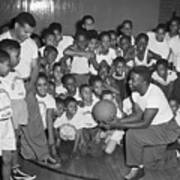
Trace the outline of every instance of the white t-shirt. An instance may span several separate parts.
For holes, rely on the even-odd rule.
[[[56,105],[55,100],[50,94],[48,94],[44,97],[40,97],[39,95],[36,95],[36,97],[38,101],[40,112],[42,118],[44,129],[48,128],[47,127],[46,118],[46,114],[48,109],[56,109]]]
[[[114,49],[110,48],[109,49],[109,50],[107,54],[96,54],[96,59],[98,64],[102,62],[104,59],[106,61],[109,66],[111,66],[112,63],[115,58],[117,57],[116,52]]]
[[[55,93],[58,94],[66,94],[67,92],[66,88],[64,88],[64,86],[62,84],[55,87]]]
[[[144,109],[158,109],[158,111],[151,123],[151,125],[157,125],[168,122],[169,121],[173,118],[173,113],[164,94],[161,89],[157,86],[153,84],[150,84],[148,88],[146,93],[142,96],[137,92],[133,92],[132,95],[132,97],[133,101],[139,105],[143,112],[146,110]]]
[[[179,36],[175,36],[175,37],[170,39],[169,41],[169,45],[172,52],[172,61],[174,65],[175,66],[177,71],[180,72],[180,38]]]
[[[58,55],[56,59],[56,63],[58,61],[64,56],[63,53],[66,48],[73,44],[74,40],[72,36],[63,35],[62,39],[58,44],[57,49],[58,51]]]
[[[16,69],[20,74],[21,78],[29,78],[30,76],[32,64],[32,60],[38,58],[38,48],[35,42],[30,38],[28,38],[19,45],[21,45],[20,62],[17,66]],[[13,39],[10,33],[10,31],[8,31],[0,35],[0,40],[7,39]]]
[[[13,100],[24,99],[26,95],[26,92],[23,80],[22,79],[21,77],[20,79],[20,75],[19,73],[15,71],[16,72],[10,72],[7,76],[2,79],[2,81],[6,84],[7,90],[12,101]]]
[[[176,80],[177,79],[177,75],[176,72],[169,70],[168,69],[167,75],[167,79],[165,80],[161,77],[158,75],[157,71],[154,71],[152,75],[152,79],[153,79],[163,85],[166,86],[170,83]]]
[[[6,89],[7,89],[5,84],[1,81],[1,77],[0,79],[0,122],[2,118],[3,119],[7,119],[11,118],[13,113],[12,111],[11,104],[11,100],[9,95]]]
[[[159,42],[156,40],[155,33],[153,32],[148,32],[147,34],[149,38],[149,42],[148,44],[149,50],[150,50],[155,53],[161,56],[162,58],[167,59],[170,51],[169,45],[166,39],[165,38],[163,42]]]
[[[94,101],[91,106],[87,106],[79,108],[80,112],[82,113],[83,119],[82,118],[84,126],[83,128],[93,128],[97,126],[97,124],[93,117],[92,116],[92,110],[94,106],[96,103],[95,101]]]
[[[74,56],[72,61],[71,68],[71,73],[78,74],[88,74],[89,72],[89,63],[87,58],[86,57]]]

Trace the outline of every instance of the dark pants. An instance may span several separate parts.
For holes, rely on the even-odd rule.
[[[159,125],[152,125],[145,129],[129,129],[126,133],[126,159],[127,165],[132,166],[137,166],[143,164],[144,164],[144,154],[145,150],[147,151],[149,147],[149,149],[148,154],[147,152],[149,158],[155,157],[154,158],[154,159],[161,158],[160,156],[162,156],[165,152],[168,144],[173,142],[177,139],[180,134],[180,128],[174,120],[171,120],[170,122]],[[151,161],[150,158],[149,161]]]
[[[47,142],[45,134],[43,127],[42,121],[39,109],[39,106],[34,93],[33,92],[29,92],[26,98],[27,105],[28,109],[29,117],[28,121],[28,125],[23,127],[22,129],[21,146],[21,155],[26,159],[36,159],[41,160],[46,156],[49,154]]]

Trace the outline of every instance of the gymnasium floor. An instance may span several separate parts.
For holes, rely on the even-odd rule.
[[[109,156],[110,155],[104,155],[101,157],[96,158],[92,157],[85,157],[77,158],[73,159],[73,158],[64,163],[62,168],[59,169],[55,172],[49,169],[40,166],[30,162],[24,161],[22,161],[22,166],[25,171],[33,173],[37,175],[37,180],[92,180],[123,180],[123,175],[127,173],[128,169],[125,165],[124,160],[124,156],[121,148],[118,148],[114,154]],[[145,176],[140,180],[179,180],[180,178],[180,164],[179,162],[177,167],[176,167],[164,170],[153,170],[145,169]]]

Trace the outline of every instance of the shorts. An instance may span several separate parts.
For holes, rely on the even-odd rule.
[[[2,151],[15,151],[16,149],[16,141],[15,134],[11,119],[6,119],[8,120],[0,121],[0,151],[2,154]]]
[[[26,101],[23,99],[19,99],[17,100],[12,100],[12,104],[13,116],[12,121],[15,129],[18,129],[19,125],[27,125],[28,121],[28,113]]]

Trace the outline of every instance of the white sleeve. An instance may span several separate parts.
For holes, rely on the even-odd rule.
[[[55,100],[52,96],[49,96],[46,101],[46,105],[47,109],[56,109],[56,105]]]

